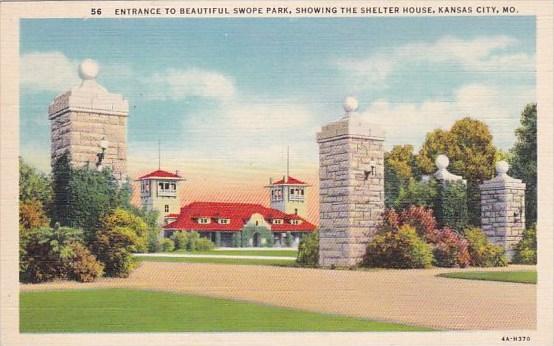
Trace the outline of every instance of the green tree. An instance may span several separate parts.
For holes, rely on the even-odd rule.
[[[395,145],[390,151],[385,153],[384,159],[385,171],[385,205],[392,208],[402,189],[407,187],[408,183],[412,180],[420,178],[419,170],[416,163],[416,157],[413,152],[414,150],[413,146],[409,145]]]
[[[31,166],[29,165],[20,157],[19,160],[19,201],[25,203],[25,202],[36,201],[40,202],[42,206],[48,208],[52,201],[53,194],[51,181],[47,175],[41,173]]]
[[[81,228],[85,231],[85,235],[88,241],[94,237],[94,231],[99,228],[102,217],[118,207],[123,207],[127,209],[131,209],[129,201],[130,197],[129,186],[124,183],[121,188],[108,167],[99,172],[88,167],[71,167],[69,157],[66,153],[56,161],[53,168],[53,180],[54,200],[52,214],[52,219],[65,226]]]
[[[480,225],[480,197],[479,184],[488,179],[492,178],[494,171],[495,156],[497,151],[492,142],[492,136],[487,125],[481,121],[466,117],[455,122],[449,131],[437,129],[427,135],[424,143],[418,154],[417,161],[420,168],[426,175],[436,172],[434,161],[438,154],[446,154],[450,160],[449,171],[462,176],[467,180],[467,204],[470,223],[476,225]]]
[[[298,253],[296,261],[298,264],[306,266],[317,266],[319,262],[319,230],[312,233],[304,236],[301,240],[298,247]]]
[[[531,228],[537,222],[537,108],[536,104],[528,104],[521,114],[520,126],[516,131],[517,140],[510,152],[512,156],[509,162],[511,163],[510,175],[523,181],[526,185],[525,201],[526,223],[526,227]]]
[[[100,261],[104,263],[106,276],[115,277],[127,277],[131,271],[136,266],[136,262],[132,256],[132,253],[145,251],[147,244],[147,224],[138,216],[125,209],[117,208],[104,217],[92,243],[92,248],[93,252]]]

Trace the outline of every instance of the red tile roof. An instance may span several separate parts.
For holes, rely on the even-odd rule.
[[[145,175],[138,178],[140,180],[145,179],[164,178],[183,179],[180,175],[162,170],[157,170]]]
[[[232,231],[237,232],[241,231],[252,215],[256,213],[261,214],[270,226],[272,231],[285,232],[313,232],[316,226],[297,215],[284,213],[276,209],[268,208],[258,204],[219,202],[194,202],[181,208],[181,212],[176,221],[170,223],[163,228],[169,230],[212,231]],[[210,218],[211,222],[208,224],[199,224],[197,219],[203,217]],[[283,224],[278,225],[272,224],[272,219],[283,219]],[[219,224],[217,218],[229,219],[229,224]],[[300,224],[296,225],[290,223],[290,220],[301,220]]]
[[[285,178],[282,179],[272,183],[272,185],[285,185],[283,184],[292,185],[307,185],[306,183],[295,178],[290,176],[287,177],[289,178],[285,180]]]

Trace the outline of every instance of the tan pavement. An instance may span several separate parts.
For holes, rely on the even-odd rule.
[[[155,262],[144,262],[126,279],[101,279],[94,283],[84,284],[73,282],[57,282],[35,285],[21,285],[22,290],[117,287],[170,291],[243,300],[299,309],[361,317],[375,320],[396,322],[440,329],[536,329],[536,285],[485,281],[451,279],[436,277],[439,273],[467,270],[517,270],[534,269],[534,266],[511,266],[507,268],[496,268],[397,270],[381,270],[359,271],[310,269],[266,266]]]

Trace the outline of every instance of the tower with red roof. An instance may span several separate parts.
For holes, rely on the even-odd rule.
[[[147,211],[156,210],[159,212],[159,223],[164,224],[169,220],[175,219],[180,210],[180,182],[184,180],[178,172],[172,173],[159,169],[137,178],[140,184],[140,196],[141,204]]]
[[[307,216],[307,191],[310,185],[296,178],[286,175],[282,179],[275,181],[270,180],[269,185],[265,187],[268,188],[270,192],[270,204],[271,208],[282,211],[287,214],[294,214],[306,218]]]

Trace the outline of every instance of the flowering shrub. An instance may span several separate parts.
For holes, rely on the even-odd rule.
[[[364,265],[371,267],[396,268],[422,268],[429,267],[432,262],[432,251],[430,246],[425,241],[421,239],[413,226],[403,225],[396,231],[392,230],[383,232],[376,235],[368,245],[366,255],[364,259]]]
[[[435,243],[433,250],[434,260],[434,265],[441,267],[467,267],[470,263],[471,260],[469,252],[467,240],[451,229],[446,228],[436,232]]]
[[[403,210],[399,213],[392,209],[386,210],[383,216],[383,230],[388,230],[397,231],[402,225],[408,225],[412,226],[420,237],[429,242],[433,243],[436,236],[436,229],[437,223],[432,210],[424,207],[411,205],[408,209]]]
[[[103,274],[103,269],[104,267],[88,249],[82,243],[75,242],[70,245],[71,250],[73,254],[66,262],[67,278],[82,282],[91,282]]]
[[[487,267],[506,266],[507,264],[507,259],[505,255],[505,250],[501,247],[490,243],[485,233],[480,228],[469,228],[465,230],[465,236],[468,242],[469,251],[471,258],[471,266]]]

